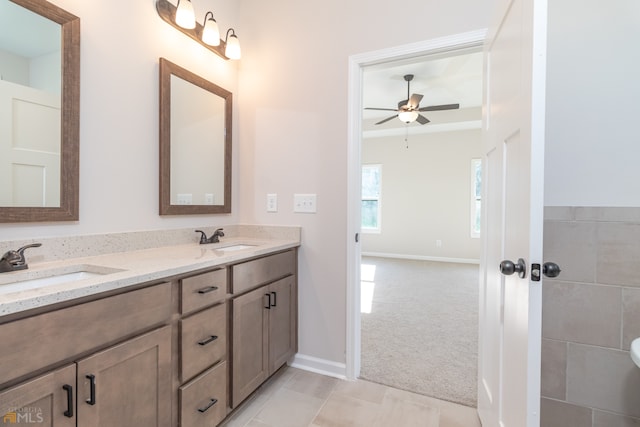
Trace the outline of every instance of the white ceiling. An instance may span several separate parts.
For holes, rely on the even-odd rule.
[[[363,70],[363,107],[397,108],[398,102],[407,98],[407,85],[403,75],[410,74],[414,75],[410,88],[410,92],[424,95],[419,107],[444,104],[460,104],[460,110],[422,112],[431,122],[425,125],[414,122],[408,125],[397,119],[378,125],[374,123],[396,114],[392,111],[363,110],[363,129],[365,137],[384,136],[403,133],[408,126],[411,133],[437,132],[480,127],[482,95],[482,52],[475,49],[459,52],[421,57],[369,66]]]

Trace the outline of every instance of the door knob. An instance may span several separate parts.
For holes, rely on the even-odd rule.
[[[556,277],[560,274],[561,270],[559,266],[555,263],[551,262],[545,262],[543,265],[543,274],[547,277],[552,278]]]
[[[526,275],[526,263],[521,257],[516,263],[511,262],[513,261],[508,260],[504,260],[500,263],[499,268],[501,273],[505,275],[511,275],[517,273],[520,278],[524,278]]]

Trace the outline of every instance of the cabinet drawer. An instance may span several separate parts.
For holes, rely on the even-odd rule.
[[[290,251],[268,256],[232,266],[233,270],[233,287],[232,292],[236,294],[255,287],[295,273],[296,266],[295,251]]]
[[[215,426],[225,418],[227,410],[227,366],[225,361],[204,373],[189,383],[179,388],[180,410],[180,425],[183,427],[191,427],[200,426],[205,427]]]
[[[169,282],[97,300],[11,322],[0,326],[0,361],[0,384],[25,375],[74,356],[114,342],[143,330],[167,321],[170,315],[171,305],[171,290]]]
[[[182,279],[181,282],[181,313],[186,314],[217,302],[221,302],[226,297],[227,289],[227,277],[226,268],[217,270]]]
[[[184,382],[226,357],[227,332],[226,320],[227,316],[226,304],[221,304],[181,320],[181,381]]]

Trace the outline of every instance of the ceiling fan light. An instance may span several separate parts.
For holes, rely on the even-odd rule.
[[[417,111],[403,111],[399,113],[398,112],[398,117],[402,122],[409,123],[413,122],[418,118],[419,114]]]
[[[179,0],[176,11],[175,20],[176,24],[181,27],[187,29],[192,29],[196,27],[195,12],[192,4],[190,0]]]

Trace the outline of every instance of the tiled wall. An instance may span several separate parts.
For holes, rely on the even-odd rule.
[[[630,360],[629,351],[631,341],[640,335],[640,208],[548,207],[545,209],[544,260],[558,263],[563,271],[558,278],[543,280],[542,375],[541,427],[640,427],[640,369]]]

